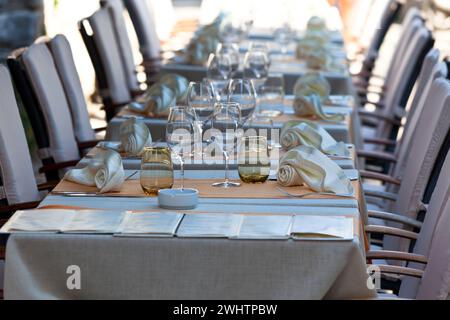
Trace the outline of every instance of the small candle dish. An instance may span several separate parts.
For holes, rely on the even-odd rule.
[[[198,196],[199,192],[195,189],[163,189],[158,191],[158,203],[160,208],[171,210],[191,210],[196,208],[198,203]]]

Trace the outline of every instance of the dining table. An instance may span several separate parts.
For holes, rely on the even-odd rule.
[[[354,194],[345,196],[314,192],[306,186],[282,187],[277,181],[280,150],[275,150],[268,181],[257,184],[242,183],[238,188],[215,188],[211,184],[224,180],[224,164],[206,165],[203,159],[189,163],[185,170],[184,187],[199,190],[198,206],[191,210],[171,210],[160,208],[157,197],[144,194],[140,182],[140,158],[124,156],[122,160],[127,178],[119,192],[99,194],[94,187],[86,187],[63,179],[41,202],[38,209],[71,210],[90,210],[162,213],[175,212],[190,215],[240,214],[248,215],[346,217],[353,220],[353,236],[347,239],[253,239],[157,237],[118,237],[113,234],[77,234],[42,232],[2,232],[0,238],[7,242],[4,293],[6,299],[129,299],[220,300],[370,299],[376,297],[376,291],[369,285],[370,277],[365,256],[369,243],[364,228],[368,220],[356,152],[361,134],[357,109],[358,101],[349,74],[325,74],[333,89],[331,94],[349,98],[341,106],[325,106],[327,112],[342,112],[347,115],[342,123],[319,122],[336,140],[345,142],[352,156],[346,159],[333,159],[343,170],[353,186]],[[190,81],[199,80],[205,76],[205,68],[197,66],[166,64],[162,72],[174,72],[187,76]],[[163,118],[151,118],[137,115],[150,129],[154,141],[164,141],[167,120]],[[120,125],[134,114],[125,108],[108,125],[106,140],[118,142]],[[286,121],[297,119],[292,112],[293,96],[287,96],[284,114],[273,121],[273,129],[280,129]],[[306,70],[303,64],[297,64],[296,69],[273,69],[284,73],[288,89]],[[67,285],[73,265],[80,270],[81,289],[74,289]],[[96,153],[95,147],[78,164],[79,168],[85,167]],[[232,181],[239,181],[236,163],[231,163],[229,174]],[[174,188],[180,188],[180,173],[176,165]]]

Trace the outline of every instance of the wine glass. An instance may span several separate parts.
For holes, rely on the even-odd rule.
[[[239,68],[240,60],[239,47],[237,43],[219,43],[216,50],[216,54],[219,55],[223,55],[228,56],[228,57],[231,62],[231,78],[235,75]]]
[[[291,28],[290,27],[286,22],[282,27],[278,28],[275,32],[275,39],[278,44],[279,44],[281,53],[282,55],[286,55],[288,52],[288,46],[291,42],[293,37]]]
[[[233,182],[229,181],[229,164],[230,152],[234,153],[236,142],[236,132],[240,127],[241,119],[241,112],[238,103],[226,102],[224,103],[216,103],[214,115],[212,119],[212,129],[217,132],[210,138],[214,145],[220,149],[225,159],[225,180],[226,181],[212,184],[212,186],[226,188],[239,187],[240,183]]]
[[[214,112],[214,101],[213,90],[210,83],[207,81],[200,82],[190,82],[187,93],[187,104],[194,114],[198,122],[199,126],[201,141],[203,146],[203,134],[205,123],[210,120]],[[200,154],[204,155],[202,146]]]
[[[207,78],[215,80],[226,80],[230,79],[232,71],[232,63],[229,55],[221,54],[215,54],[211,53],[208,59],[207,66]]]
[[[252,80],[246,79],[234,79],[230,81],[228,91],[228,102],[233,102],[239,104],[241,112],[241,117],[242,125],[246,123],[252,116],[254,112],[256,107],[257,97],[255,89]]]
[[[184,190],[184,170],[185,158],[191,158],[193,155],[193,147],[195,139],[195,117],[189,112],[188,108],[182,107],[171,107],[169,111],[168,122],[166,128],[166,141],[172,153],[180,162],[182,179],[181,190]]]
[[[269,74],[264,84],[260,86],[257,93],[258,101],[259,113],[266,116],[276,118],[284,113],[284,99],[285,97],[284,80],[283,74],[277,74]]]

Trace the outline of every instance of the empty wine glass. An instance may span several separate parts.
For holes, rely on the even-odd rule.
[[[215,80],[225,80],[230,79],[232,70],[232,63],[228,55],[220,54],[210,54],[207,64],[207,78]]]
[[[252,80],[248,79],[234,79],[230,81],[228,92],[228,102],[238,103],[241,111],[241,120],[243,125],[251,118],[255,110],[257,101],[257,97],[255,89]]]
[[[216,50],[216,54],[219,55],[223,55],[228,56],[228,57],[231,62],[231,76],[233,77],[236,73],[237,72],[239,67],[240,61],[239,47],[237,43],[220,43],[217,48]]]
[[[275,39],[278,44],[279,44],[281,53],[282,55],[286,55],[288,51],[288,46],[291,42],[293,38],[293,34],[291,29],[289,25],[286,23],[275,31]]]
[[[166,128],[166,139],[167,143],[170,148],[172,153],[180,162],[182,181],[181,186],[181,190],[184,190],[184,170],[185,158],[191,158],[193,155],[193,147],[195,139],[195,117],[184,107],[171,107],[169,111],[168,122]]]
[[[259,87],[257,92],[258,100],[258,112],[263,115],[270,117],[277,117],[283,114],[284,110],[284,96],[285,98],[284,79],[283,74],[275,74],[269,74],[269,75],[263,85]]]
[[[225,160],[225,182],[214,183],[212,186],[226,188],[239,187],[241,183],[231,182],[229,179],[229,167],[230,153],[234,154],[236,143],[236,133],[240,126],[241,120],[241,114],[239,105],[236,103],[227,102],[225,103],[216,103],[214,114],[212,121],[212,128],[216,132],[211,139],[214,144],[221,150]]]
[[[200,82],[190,82],[187,93],[187,103],[189,107],[193,112],[195,116],[199,126],[200,134],[200,140],[203,146],[203,135],[205,123],[210,120],[214,112],[214,102],[213,90],[210,83],[207,81]],[[203,147],[201,147],[201,153],[203,156]]]

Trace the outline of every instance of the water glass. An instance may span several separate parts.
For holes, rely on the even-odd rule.
[[[241,180],[245,183],[264,183],[269,178],[271,165],[270,162],[269,150],[266,137],[258,136],[247,136],[242,138],[239,150],[238,159],[238,172]]]
[[[171,150],[167,147],[149,147],[144,149],[141,165],[140,184],[145,194],[155,196],[157,195],[159,190],[172,188],[174,181],[174,170],[171,158]]]

